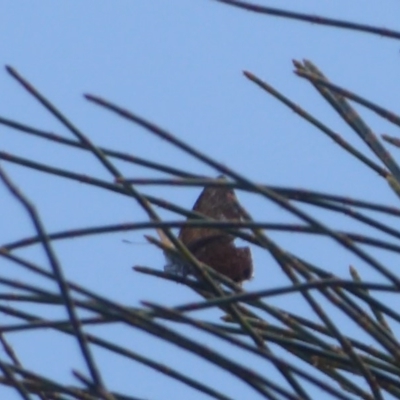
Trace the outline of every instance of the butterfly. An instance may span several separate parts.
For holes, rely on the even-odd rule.
[[[199,261],[205,264],[234,281],[240,283],[251,278],[253,274],[253,266],[251,252],[249,247],[236,247],[234,243],[235,236],[221,229],[208,227],[195,227],[183,226],[179,233],[178,238]],[[209,186],[204,188],[194,205],[192,210],[218,221],[243,221],[243,213],[233,189],[222,186],[218,187],[214,186]],[[179,275],[186,275],[190,273],[192,269],[190,265],[183,260],[172,257],[166,252],[167,263],[164,268],[165,271],[171,273]],[[223,177],[217,177],[220,179],[226,179]]]

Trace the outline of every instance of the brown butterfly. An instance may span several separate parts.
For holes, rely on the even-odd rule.
[[[199,261],[204,263],[238,283],[251,278],[253,274],[253,267],[251,253],[249,247],[236,247],[234,243],[235,237],[225,231],[215,228],[208,228],[187,227],[183,226],[180,231],[178,237]],[[221,221],[239,221],[243,220],[243,214],[233,189],[225,187],[210,187],[204,189],[193,206],[193,210],[206,216]],[[163,268],[167,272],[173,273],[181,275],[185,275],[191,272],[191,267],[181,260],[177,260],[167,255],[168,264]],[[218,179],[224,179],[222,176]]]

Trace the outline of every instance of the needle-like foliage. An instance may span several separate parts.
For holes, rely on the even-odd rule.
[[[96,95],[88,94],[84,97],[103,112],[111,112],[175,147],[184,153],[227,177],[224,181],[190,173],[163,162],[162,157],[156,162],[140,156],[98,146],[35,87],[10,66],[6,71],[37,101],[72,134],[72,139],[1,117],[0,124],[16,134],[32,136],[64,149],[78,150],[98,162],[110,179],[105,179],[43,163],[0,150],[0,180],[32,222],[36,234],[0,243],[0,257],[12,265],[37,276],[37,280],[13,280],[0,271],[0,311],[13,319],[0,326],[0,339],[7,358],[0,359],[0,384],[14,388],[23,399],[137,399],[134,393],[126,393],[123,388],[107,387],[107,370],[95,357],[99,348],[107,352],[109,356],[135,362],[176,381],[176,386],[185,385],[203,394],[205,398],[232,399],[229,394],[141,352],[136,348],[119,342],[117,337],[107,339],[90,328],[102,326],[122,325],[133,333],[142,331],[152,340],[161,340],[195,356],[230,374],[230,387],[238,380],[265,399],[309,399],[313,398],[354,399],[400,398],[400,346],[398,339],[400,316],[395,306],[382,300],[388,294],[399,294],[400,275],[371,251],[400,253],[400,232],[396,227],[400,209],[392,206],[329,193],[257,183],[201,152],[173,134],[134,113]],[[175,276],[147,266],[135,266],[134,271],[166,285],[178,282],[197,294],[202,300],[171,307],[148,300],[151,295],[137,307],[115,301],[103,293],[98,293],[69,279],[63,268],[63,259],[57,254],[56,243],[114,232],[145,229],[162,230],[178,254],[193,264],[194,276]],[[6,172],[8,164],[15,164],[37,174],[48,174],[62,181],[75,181],[114,196],[125,196],[139,205],[147,217],[146,221],[85,226],[62,231],[49,231],[28,195]],[[400,197],[400,167],[387,147],[355,110],[354,103],[400,126],[399,116],[333,83],[310,61],[294,61],[295,74],[308,82],[370,149],[378,162],[365,155],[319,120],[257,76],[257,72],[244,71],[245,77],[310,123],[365,167],[385,180],[389,189]],[[248,291],[198,262],[172,233],[171,229],[182,226],[182,220],[164,220],[158,213],[163,209],[185,218],[194,227],[214,227],[225,230],[268,254],[286,278],[286,285],[253,291]],[[297,224],[253,220],[251,210],[246,210],[246,221],[213,221],[176,205],[173,198],[164,199],[141,192],[148,185],[178,187],[223,185],[258,196],[267,204],[272,203],[298,219]],[[50,330],[76,339],[83,363],[79,370],[73,365],[67,366],[75,380],[73,385],[37,373],[20,359],[18,349],[10,345],[16,333],[45,332]],[[273,231],[327,238],[371,268],[380,278],[366,282],[356,266],[350,266],[348,278],[337,276],[329,270],[287,250],[268,234]],[[360,24],[296,13],[233,0],[215,0],[221,3],[269,16],[277,16],[400,39],[400,33]],[[338,230],[319,219],[320,211],[328,211],[362,227],[357,231]],[[121,162],[142,167],[162,176],[154,179],[126,175],[120,168]],[[308,306],[305,312],[294,311],[289,300],[286,307],[278,307],[272,302],[276,297],[300,296]],[[43,265],[25,255],[24,249],[32,245],[41,248],[46,259]],[[222,311],[223,319],[207,319],[195,311],[212,309]],[[66,318],[55,316],[36,305],[65,309]],[[207,345],[187,332],[184,327],[213,339]],[[157,240],[150,238],[155,251],[167,250]],[[351,321],[358,330],[347,331],[343,318]],[[219,350],[220,342],[235,349],[232,353]],[[398,147],[398,140],[385,135],[383,139]],[[264,367],[253,367],[246,357]],[[41,284],[42,279],[56,285]],[[376,236],[364,232],[377,232]]]

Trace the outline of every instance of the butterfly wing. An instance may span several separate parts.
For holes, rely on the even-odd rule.
[[[198,260],[211,267],[218,272],[228,277],[234,281],[239,283],[252,277],[253,273],[253,267],[251,253],[249,247],[236,247],[231,239],[227,236],[220,235],[220,236],[209,237],[209,238],[200,242],[203,242],[199,245],[200,240],[192,244],[189,249]]]
[[[202,192],[194,205],[193,210],[213,219],[223,221],[239,221],[243,219],[238,201],[234,192],[232,189],[224,187],[207,187]],[[225,234],[234,240],[232,236],[225,232],[214,228],[197,228],[183,227],[179,234],[179,238],[183,243],[187,245],[197,240],[206,238],[212,236]]]
[[[184,243],[197,259],[237,282],[251,278],[253,271],[253,267],[251,253],[249,247],[243,247],[239,248],[234,245],[234,236],[222,230],[214,228],[201,228],[183,227],[179,234],[179,239]],[[194,205],[193,210],[216,220],[225,221],[239,221],[243,219],[243,215],[236,196],[233,189],[225,187],[206,187],[202,192]]]

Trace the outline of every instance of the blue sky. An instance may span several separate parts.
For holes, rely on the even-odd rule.
[[[334,143],[245,78],[241,72],[246,69],[265,80],[317,117],[370,157],[375,157],[306,81],[293,74],[292,59],[310,59],[333,81],[393,111],[400,102],[400,92],[397,88],[400,54],[398,41],[372,35],[248,13],[207,0],[47,2],[8,2],[2,6],[3,21],[0,25],[0,60],[2,65],[11,65],[45,95],[95,143],[196,173],[215,176],[219,173],[196,161],[145,131],[87,102],[82,93],[100,95],[154,122],[201,151],[260,183],[307,188],[397,205],[397,199],[383,180],[341,150]],[[131,267],[138,264],[162,269],[163,255],[144,242],[142,231],[57,242],[55,246],[68,278],[125,304],[137,305],[144,299],[169,305],[176,305],[198,298],[186,288],[132,272]],[[2,162],[7,171],[35,204],[49,232],[99,224],[144,221],[147,217],[131,200],[84,185],[52,177]],[[171,346],[133,330],[102,328],[96,331],[183,371],[191,371],[195,377],[223,389],[234,398],[258,397],[243,383],[227,389],[228,376],[193,356],[179,352]],[[51,332],[9,335],[24,364],[41,372],[72,383],[71,367],[87,373],[74,343]],[[109,387],[142,398],[199,399],[203,396],[138,364],[112,359],[106,352],[98,352],[97,361],[105,365],[104,376]],[[5,151],[45,163],[113,181],[93,157],[0,126],[1,147]],[[400,5],[396,2],[369,4],[337,0],[333,3],[270,1],[268,5],[399,30]],[[4,71],[0,74],[1,116],[71,137],[69,133]],[[321,240],[316,251],[315,238],[270,233],[281,246],[345,277],[351,264],[362,268],[363,264],[352,254],[337,251],[338,247],[327,240]],[[0,186],[0,205],[7,230],[0,231],[0,243],[6,243],[33,233],[31,223],[4,188]],[[268,256],[254,248],[256,275],[245,287],[254,290],[288,283]],[[275,206],[248,194],[239,194],[239,198],[255,219],[279,222],[296,220]],[[175,201],[185,207],[191,207],[200,189],[172,191],[163,187],[144,187],[144,192]],[[377,134],[397,135],[393,126],[362,109],[357,109]],[[117,162],[127,177],[158,177],[157,173],[133,165]],[[31,283],[35,280],[6,262],[4,275]],[[307,314],[307,306],[300,303],[287,304],[287,298],[273,299],[276,305]],[[46,264],[45,258],[32,247],[18,253]],[[348,227],[344,219],[320,216],[338,228]],[[17,398],[15,393],[0,387],[0,397]],[[393,254],[376,252],[390,266]],[[0,313],[0,324],[11,324],[14,320]],[[244,363],[256,362],[239,353],[236,358]],[[362,277],[373,278],[375,274],[366,267]],[[48,309],[49,314],[63,316],[61,312]],[[220,315],[215,312],[204,315],[217,319]],[[204,342],[212,344],[215,339],[204,336]],[[135,241],[132,245],[124,244],[123,240]],[[230,351],[222,342],[221,350]],[[266,363],[259,368],[273,368]]]

